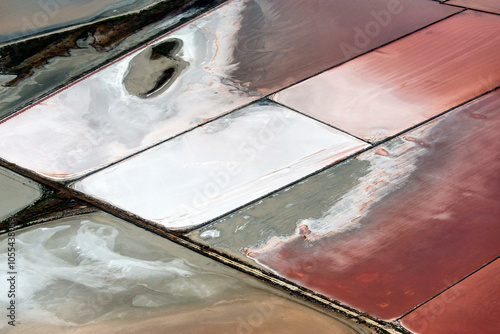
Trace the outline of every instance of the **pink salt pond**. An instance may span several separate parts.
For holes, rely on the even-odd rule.
[[[274,95],[272,99],[364,139],[373,142],[395,135],[404,130],[420,123],[476,96],[498,86],[500,82],[500,58],[497,53],[500,48],[500,16],[472,11],[466,11],[437,23],[367,54]]]

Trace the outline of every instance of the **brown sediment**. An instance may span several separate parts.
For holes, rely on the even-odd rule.
[[[500,260],[498,259],[480,270],[402,318],[402,324],[415,333],[424,334],[459,333],[470,333],[493,334],[498,333],[500,326],[500,319],[499,315],[500,307]]]
[[[153,88],[152,88],[144,94],[146,98],[147,97],[150,97],[153,93],[157,91],[162,87],[166,87],[166,83],[169,82],[172,78],[176,72],[178,67],[176,66],[167,69],[161,73],[158,77]]]
[[[178,39],[174,38],[172,39],[166,40],[161,43],[151,46],[151,54],[150,59],[153,60],[159,59],[161,57],[167,57],[172,58],[181,50],[182,46],[182,41]]]
[[[69,56],[70,49],[78,49],[77,41],[83,39],[90,39],[94,41],[90,44],[97,52],[106,52],[116,47],[119,43],[132,34],[150,24],[196,7],[209,7],[213,5],[203,0],[192,1],[186,0],[173,0],[159,3],[147,9],[138,12],[104,20],[71,30],[55,33],[0,47],[0,52],[3,56],[0,60],[0,74],[17,75],[14,79],[2,85],[9,87],[17,86],[21,81],[31,76],[35,70],[44,66],[47,62],[55,57]],[[216,4],[223,1],[216,1]]]
[[[124,86],[128,92],[141,98],[148,98],[156,96],[160,94],[173,84],[180,74],[189,64],[177,55],[182,47],[182,41],[176,38],[172,38],[147,48],[137,55],[130,61],[127,72],[123,80]]]
[[[419,137],[419,128],[410,134],[413,141],[427,143],[423,154],[415,165],[416,169],[401,187],[374,204],[361,220],[359,228],[313,240],[295,238],[260,251],[254,250],[246,253],[280,275],[306,287],[380,318],[388,320],[397,318],[498,255],[500,251],[500,228],[498,224],[500,213],[500,178],[497,173],[500,168],[500,134],[497,130],[500,126],[500,91],[496,91],[435,122]]]

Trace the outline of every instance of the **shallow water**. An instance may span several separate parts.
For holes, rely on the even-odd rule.
[[[31,333],[34,329],[38,333],[93,333],[97,332],[118,333],[132,333],[140,328],[155,333],[178,330],[195,333],[201,328],[204,333],[216,333],[227,332],[244,333],[258,328],[259,332],[273,332],[278,328],[287,328],[292,331],[307,327],[315,328],[315,332],[356,333],[353,329],[339,321],[302,305],[269,292],[269,288],[216,262],[181,247],[128,223],[103,213],[97,213],[82,216],[62,219],[51,223],[16,231],[16,255],[17,285],[16,289],[17,323],[15,330],[8,330],[5,321],[0,324],[2,330],[14,333]],[[7,263],[5,236],[0,242],[1,262]],[[0,303],[5,306],[9,301],[6,294],[0,294]],[[0,287],[3,291],[7,291],[6,279],[1,279]]]
[[[31,204],[39,198],[42,194],[42,190],[39,184],[33,181],[0,166],[0,221],[15,213]]]
[[[77,24],[84,23],[97,19],[122,14],[129,11],[138,10],[156,2],[152,0],[80,0],[76,1],[64,0],[48,0],[44,1],[32,0],[2,0],[0,3],[0,20],[2,23],[0,31],[0,44],[26,37],[35,35],[55,29]]]

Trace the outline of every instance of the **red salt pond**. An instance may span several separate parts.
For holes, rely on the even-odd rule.
[[[397,318],[500,254],[500,227],[498,218],[500,214],[500,131],[500,90],[492,93],[402,137],[408,147],[405,160],[397,165],[398,170],[413,170],[406,179],[398,180],[396,190],[382,196],[383,189],[373,195],[369,188],[380,186],[374,181],[367,187],[365,204],[371,208],[350,214],[357,227],[339,232],[332,227],[330,232],[319,236],[297,235],[275,244],[247,251],[248,255],[285,278],[378,317],[389,320]],[[385,157],[379,149],[374,155],[383,159],[394,159],[389,145],[386,145],[388,153]],[[382,166],[372,165],[370,173],[387,173],[392,172]],[[338,226],[350,223],[340,215],[332,221]],[[394,184],[384,181],[384,189],[394,189]],[[415,160],[411,158],[412,152],[422,152]],[[356,204],[357,197],[350,202]],[[350,210],[357,210],[354,204]]]
[[[415,333],[423,334],[468,333],[495,334],[499,332],[500,324],[500,260],[498,259],[480,270],[409,314],[402,318],[403,325]]]

